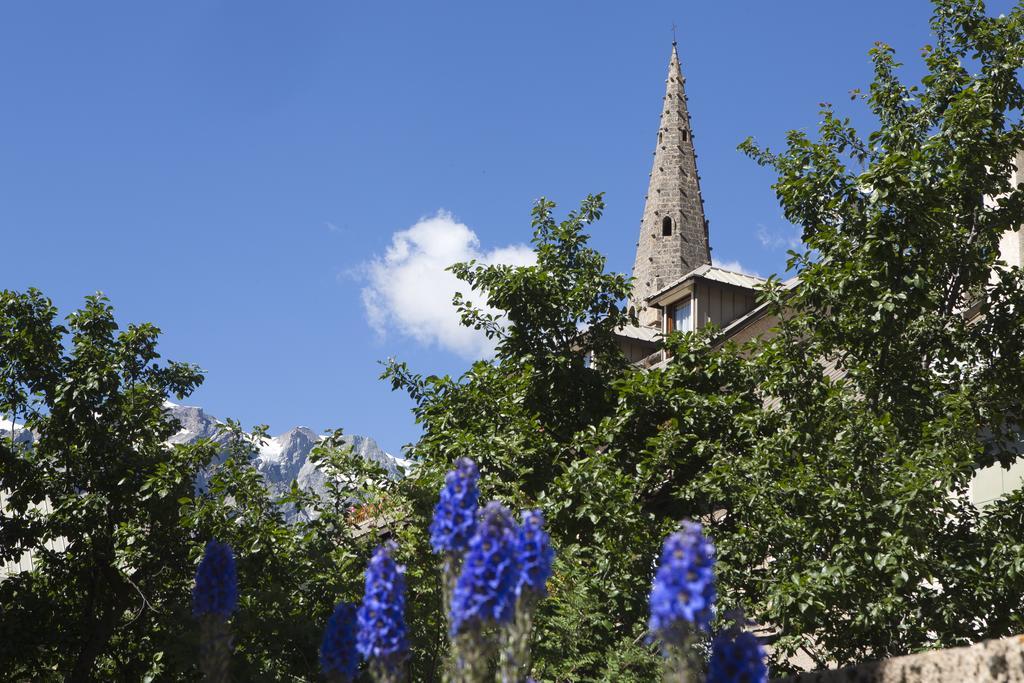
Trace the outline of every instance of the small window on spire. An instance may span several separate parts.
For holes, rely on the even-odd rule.
[[[659,131],[659,144],[663,142],[663,132]]]
[[[672,220],[669,216],[665,216],[662,222],[662,236],[672,236]]]
[[[683,142],[687,141],[688,135],[688,131],[682,128],[681,133],[681,138]]]

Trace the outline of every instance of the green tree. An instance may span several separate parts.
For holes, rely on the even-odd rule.
[[[951,646],[1021,630],[1024,584],[1019,492],[979,511],[970,500],[970,482],[977,469],[997,462],[1007,466],[1018,457],[1024,360],[1024,283],[1020,269],[999,264],[999,237],[1024,223],[1024,193],[1011,183],[1014,157],[1024,146],[1022,68],[1024,64],[1024,5],[1001,17],[989,17],[981,1],[935,0],[931,25],[935,42],[922,50],[926,73],[918,86],[902,83],[892,49],[880,43],[871,51],[875,79],[862,98],[878,125],[865,139],[826,105],[817,139],[791,131],[785,152],[774,154],[747,142],[742,149],[779,174],[775,188],[787,218],[801,228],[808,251],[791,257],[800,284],[791,290],[772,283],[765,295],[781,320],[776,337],[758,349],[763,392],[777,401],[769,430],[748,449],[715,461],[700,488],[725,502],[730,513],[718,529],[729,595],[743,598],[759,618],[780,628],[782,654],[803,650],[820,665],[896,655],[926,647]]]
[[[84,307],[68,317],[68,327],[56,323],[56,308],[35,289],[25,293],[0,292],[0,414],[21,422],[37,436],[31,446],[8,439],[0,440],[0,488],[9,494],[0,537],[0,561],[16,561],[28,550],[34,555],[35,570],[6,577],[0,582],[0,665],[14,679],[86,681],[105,669],[127,679],[141,679],[162,651],[157,644],[172,614],[188,614],[188,570],[191,546],[178,527],[177,497],[191,493],[192,479],[180,473],[195,472],[211,453],[203,446],[174,449],[165,444],[177,427],[163,417],[166,395],[185,396],[203,379],[196,367],[178,363],[157,364],[157,329],[150,325],[133,325],[119,332],[109,305],[101,296],[89,296]],[[173,471],[179,475],[163,477],[159,487],[150,487],[152,477]]]
[[[197,367],[178,363],[157,364],[158,330],[151,325],[133,325],[121,331],[105,298],[94,295],[62,325],[51,302],[34,289],[24,293],[0,291],[0,416],[24,424],[26,431],[0,439],[0,488],[7,496],[0,531],[0,562],[16,561],[29,551],[33,559],[31,570],[0,576],[0,667],[12,680],[187,680],[197,678],[198,631],[191,614],[190,595],[194,572],[207,539],[218,538],[234,547],[239,571],[241,606],[232,620],[235,649],[231,670],[240,680],[315,680],[318,676],[317,652],[322,629],[335,603],[360,599],[365,560],[382,535],[397,533],[384,513],[396,486],[382,469],[354,455],[335,432],[319,444],[311,456],[325,475],[326,496],[293,488],[286,495],[273,497],[253,463],[265,426],[247,434],[231,419],[225,424],[226,439],[171,446],[167,440],[180,429],[163,406],[168,396],[185,397],[203,380]],[[287,523],[285,512],[298,507],[304,513],[297,522]]]

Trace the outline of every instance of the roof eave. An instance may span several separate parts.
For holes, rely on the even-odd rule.
[[[677,300],[682,295],[692,292],[694,282],[698,279],[703,279],[696,275],[692,275],[662,291],[649,297],[646,301],[651,308],[661,308],[662,304]]]

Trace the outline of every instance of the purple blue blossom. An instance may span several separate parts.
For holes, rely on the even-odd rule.
[[[397,565],[393,557],[397,547],[392,541],[377,548],[368,565],[365,576],[365,589],[363,601],[358,611],[357,618],[358,623],[357,648],[364,659],[388,671],[398,670],[408,654],[407,631],[405,621],[405,594],[404,567]]]
[[[319,655],[320,666],[323,673],[335,681],[352,681],[356,676],[359,664],[359,658],[356,646],[357,635],[356,628],[356,605],[352,603],[339,603],[328,620],[324,633]]]
[[[456,463],[456,467],[446,475],[445,482],[434,510],[434,515],[429,529],[431,546],[435,553],[460,553],[466,550],[475,528],[479,492],[478,487],[479,472],[475,463],[467,458],[460,458]]]
[[[483,510],[475,533],[471,539],[453,594],[450,618],[452,636],[470,629],[479,629],[485,626],[510,623],[514,615],[519,571],[516,549],[517,527],[508,510],[500,503],[491,501]]]
[[[518,528],[516,550],[520,567],[519,579],[516,590],[517,597],[530,592],[539,598],[547,595],[546,581],[550,577],[554,553],[551,547],[549,534],[545,531],[543,514],[538,510],[527,510],[522,513],[522,522]]]
[[[707,683],[766,683],[768,679],[768,671],[765,662],[765,652],[757,638],[750,633],[742,632],[734,637],[729,631],[723,631],[713,641],[708,670]]]
[[[238,602],[237,573],[233,551],[229,545],[215,540],[210,540],[205,547],[203,558],[200,562],[195,575],[195,583],[192,593],[193,612],[195,616],[216,615],[226,620],[236,609]]]
[[[666,538],[649,598],[650,610],[649,628],[652,634],[668,645],[681,644],[691,630],[709,631],[716,594],[713,574],[714,548],[711,542],[703,535],[701,525],[686,520],[681,529]]]

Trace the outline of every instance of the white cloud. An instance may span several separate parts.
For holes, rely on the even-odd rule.
[[[395,331],[425,344],[439,346],[469,359],[491,355],[494,345],[480,332],[461,325],[458,313],[451,302],[457,290],[478,304],[469,287],[445,269],[455,263],[472,259],[485,264],[528,265],[534,263],[534,254],[527,245],[511,245],[484,251],[477,236],[468,226],[459,222],[448,212],[440,211],[435,216],[422,219],[411,227],[393,234],[391,243],[383,256],[374,258],[362,268],[368,283],[362,291],[362,298],[370,326],[382,336]]]
[[[719,261],[713,258],[713,265],[726,270],[742,273],[756,277],[761,277],[758,273],[745,267],[738,260],[723,261]]]
[[[757,224],[757,237],[762,246],[769,249],[777,250],[783,247],[790,250],[796,250],[800,248],[802,244],[801,236],[799,232],[796,228],[792,228],[788,231],[777,229],[769,230],[764,224]]]

